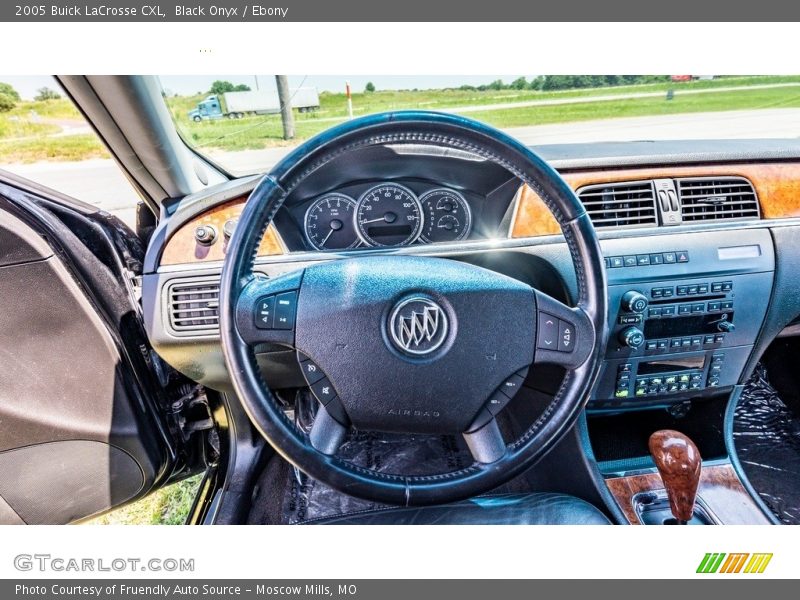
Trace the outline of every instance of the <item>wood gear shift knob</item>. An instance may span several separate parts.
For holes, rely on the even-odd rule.
[[[692,518],[693,514],[696,495],[701,473],[701,456],[695,444],[686,436],[678,431],[670,430],[658,430],[649,437],[649,449],[665,487],[673,515],[678,522],[684,524]]]

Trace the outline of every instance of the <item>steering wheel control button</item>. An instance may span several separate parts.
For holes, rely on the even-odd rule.
[[[310,386],[312,391],[315,396],[323,405],[327,405],[332,400],[337,397],[337,395],[329,379],[323,376],[323,377]]]
[[[305,379],[309,386],[311,386],[325,377],[325,375],[317,364],[308,359],[301,362],[300,365]]]
[[[572,352],[575,344],[575,332],[574,325],[564,320],[559,320],[559,328],[558,351],[563,352]]]
[[[516,374],[514,374],[501,384],[499,390],[505,395],[509,398],[513,398],[513,397],[518,391],[524,382],[524,378]]]
[[[510,401],[512,398],[503,391],[501,385],[501,390],[494,392],[486,404],[486,408],[491,415],[496,416]]]
[[[280,329],[289,330],[294,327],[295,318],[297,303],[297,293],[293,291],[282,293],[276,296],[275,308],[274,329]]]
[[[554,351],[558,349],[559,327],[559,319],[547,313],[541,312],[540,311],[538,321],[537,347],[541,349],[552,350]]]
[[[275,311],[275,296],[266,296],[259,299],[257,303],[257,308],[255,316],[255,326],[260,329],[273,329],[273,319]]]

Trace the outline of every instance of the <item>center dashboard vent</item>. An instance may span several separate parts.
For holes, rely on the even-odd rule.
[[[195,279],[190,281],[174,282],[169,285],[167,300],[167,308],[170,327],[177,332],[192,332],[215,331],[219,329],[219,280],[215,278]]]
[[[653,181],[646,181],[592,185],[581,188],[576,192],[596,228],[618,227],[657,225],[657,219]]]
[[[677,179],[678,194],[681,202],[682,220],[686,222],[706,220],[735,219],[744,219],[759,218],[759,204],[754,188],[748,180],[740,177],[715,177],[713,178],[691,178]]]

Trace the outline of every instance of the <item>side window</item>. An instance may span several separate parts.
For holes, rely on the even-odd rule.
[[[0,76],[0,169],[11,172],[115,214],[130,226],[134,228],[136,207],[139,197],[91,127],[51,76]]]

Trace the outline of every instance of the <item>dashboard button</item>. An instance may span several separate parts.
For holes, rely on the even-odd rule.
[[[678,263],[685,263],[689,262],[689,256],[688,251],[680,251],[676,252],[676,259]]]
[[[658,350],[663,350],[667,348],[668,344],[668,340],[664,339],[661,339],[656,341],[656,346]]]
[[[668,288],[663,288],[663,297],[666,298],[673,297],[674,295],[674,288],[670,287]]]
[[[677,295],[681,296],[683,295],[687,295],[688,291],[688,286],[684,285],[680,285],[682,286],[677,286]]]
[[[653,265],[658,265],[663,264],[663,255],[659,253],[657,254],[651,254],[650,257],[650,264]]]
[[[721,292],[722,290],[722,283],[720,282],[712,282],[711,287],[711,291],[715,293]]]
[[[665,252],[664,254],[663,252],[664,263],[667,264],[672,264],[676,263],[676,256],[675,252]]]
[[[258,299],[255,317],[255,326],[260,329],[272,329],[275,309],[275,296],[266,296]]]
[[[650,257],[650,255],[637,255],[637,265],[640,266],[647,266],[651,264]]]
[[[701,294],[708,294],[709,290],[709,284],[707,283],[700,283],[702,284],[698,284],[698,293]]]
[[[624,262],[623,257],[620,256],[610,257],[610,264],[612,268],[619,268],[624,266]]]
[[[632,267],[637,266],[637,257],[634,255],[630,256],[624,256],[623,258],[625,267]]]
[[[289,330],[294,327],[296,309],[297,293],[295,291],[282,293],[276,296],[275,307],[274,328]]]
[[[732,287],[733,285],[731,281],[725,281],[727,282],[722,282],[721,287],[721,291],[725,292],[732,291]]]

